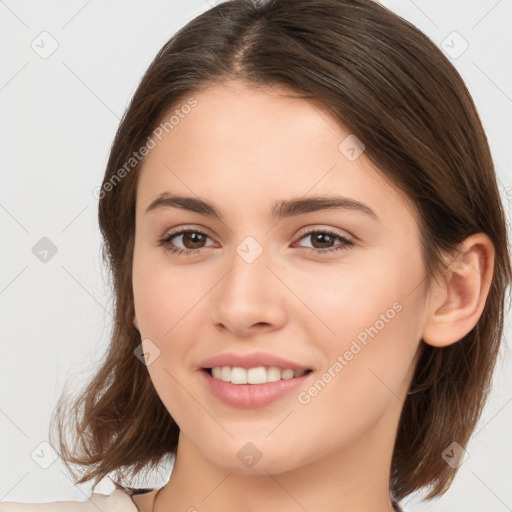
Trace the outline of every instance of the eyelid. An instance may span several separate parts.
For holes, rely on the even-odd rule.
[[[335,248],[337,246],[323,249],[318,249],[311,247],[299,247],[306,251],[309,254],[325,256],[356,246],[354,239],[351,235],[347,236],[338,232],[338,231],[332,228],[320,227],[308,227],[306,231],[298,235],[297,241],[293,243],[292,248],[298,245],[301,240],[312,236],[317,233],[326,234],[341,241],[342,247]]]
[[[191,225],[183,224],[185,225],[180,225],[173,228],[168,228],[163,231],[162,237],[166,237],[172,235],[182,234],[182,232],[197,232],[202,233],[207,236],[213,239],[208,229],[202,226],[195,225]]]
[[[334,233],[338,236],[350,239],[351,240],[357,239],[352,234],[345,230],[340,230],[342,229],[329,226],[321,225],[310,225],[301,229],[296,236],[300,239],[305,235],[318,231],[323,232],[325,231]]]
[[[214,239],[206,228],[186,225],[181,225],[177,227],[165,230],[163,234],[159,237],[157,241],[157,245],[161,245],[164,240],[169,240],[175,237],[181,236],[188,232],[199,233],[203,235],[216,243]],[[197,252],[203,248],[190,250],[196,252]],[[212,246],[208,246],[204,248],[210,247]],[[187,248],[182,250],[188,250]]]

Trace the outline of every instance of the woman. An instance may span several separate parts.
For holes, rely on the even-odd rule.
[[[77,482],[99,481],[113,472],[123,482],[109,497],[95,494],[88,503],[50,503],[48,510],[118,509],[160,512],[165,510],[366,511],[401,510],[398,502],[416,490],[429,488],[428,500],[442,495],[452,483],[484,405],[502,336],[504,299],[511,277],[505,220],[485,133],[464,82],[442,52],[419,30],[373,1],[279,0],[264,2],[236,0],[220,4],[191,21],[161,49],[142,80],[116,134],[99,197],[99,221],[114,282],[115,322],[108,354],[97,374],[75,404],[60,403],[56,413],[59,452],[65,463],[86,469]],[[164,487],[139,493],[128,485],[131,477],[157,466],[165,456],[176,456],[171,478]],[[2,503],[0,511],[37,510],[41,505]],[[71,431],[64,427],[72,411]]]

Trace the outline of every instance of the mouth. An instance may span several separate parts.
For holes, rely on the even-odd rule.
[[[274,366],[270,367],[260,366],[249,368],[224,366],[220,367],[205,368],[201,369],[214,379],[237,385],[242,385],[247,384],[258,385],[286,380],[296,379],[312,372],[312,369],[295,370],[288,368],[282,368]]]

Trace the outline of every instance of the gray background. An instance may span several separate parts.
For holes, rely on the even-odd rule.
[[[0,0],[0,48],[1,160],[0,217],[2,232],[0,303],[2,314],[2,356],[0,360],[0,500],[32,502],[87,499],[91,483],[75,487],[59,461],[54,462],[47,441],[48,422],[63,384],[77,386],[90,376],[107,347],[112,305],[100,257],[100,239],[94,189],[100,185],[111,144],[120,119],[142,75],[157,51],[177,29],[215,3],[195,0],[137,2],[132,0],[47,2]],[[390,0],[380,2],[424,31],[439,46],[446,49],[473,96],[485,128],[497,168],[500,187],[509,216],[512,194],[512,164],[510,154],[512,126],[512,0],[414,0]],[[512,511],[512,439],[512,387],[508,315],[506,337],[496,371],[492,395],[452,487],[439,501],[419,505],[420,494],[413,495],[402,502],[406,512],[434,510],[438,512]],[[159,485],[167,479],[169,468],[164,468],[146,485]],[[95,492],[112,492],[112,485],[105,481]]]

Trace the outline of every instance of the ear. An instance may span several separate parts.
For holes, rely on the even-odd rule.
[[[137,319],[135,314],[133,320],[133,325],[135,326],[138,331],[139,329],[139,327]]]
[[[459,253],[448,257],[447,271],[442,283],[434,282],[426,321],[422,338],[424,342],[432,346],[441,347],[455,343],[460,340],[473,329],[480,317],[485,305],[493,275],[495,252],[494,245],[488,236],[483,233],[477,233],[465,239],[459,246]]]

